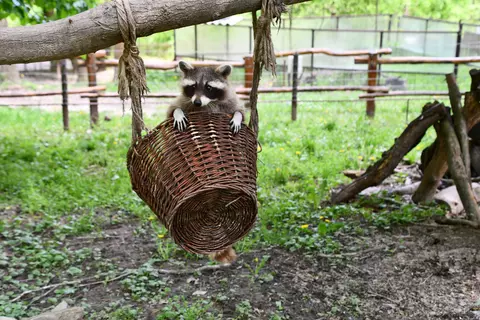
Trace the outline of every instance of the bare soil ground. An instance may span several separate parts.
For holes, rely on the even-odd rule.
[[[271,248],[240,255],[236,263],[220,269],[203,271],[199,274],[158,274],[174,293],[193,300],[199,292],[204,298],[219,297],[214,306],[227,319],[234,318],[236,305],[242,301],[249,301],[253,310],[250,319],[270,319],[269,315],[275,312],[289,319],[477,319],[471,309],[480,299],[480,267],[479,263],[480,231],[453,227],[412,225],[393,229],[387,232],[377,232],[372,236],[364,239],[372,249],[341,256],[307,255],[300,252],[288,252],[279,248]],[[109,259],[121,268],[137,268],[151,257],[156,249],[153,237],[135,235],[136,224],[123,224],[104,231],[110,238],[86,240],[82,238],[71,238],[66,245],[75,250],[84,247],[97,248],[104,259]],[[94,286],[84,293],[77,295],[74,300],[86,302],[97,310],[125,295],[117,281],[106,285]],[[173,261],[155,266],[163,269],[176,270],[199,267],[208,264],[205,260],[191,261],[180,267],[180,261]],[[265,255],[271,256],[256,276],[247,265],[251,266]],[[162,309],[165,300],[142,305],[151,310]]]

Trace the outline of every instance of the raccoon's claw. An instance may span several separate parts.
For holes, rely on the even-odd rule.
[[[242,114],[236,111],[230,122],[230,127],[233,133],[235,134],[239,132],[241,128],[242,120]]]
[[[232,119],[230,122],[230,127],[232,131],[234,134],[238,133],[241,128],[241,123],[235,123]]]
[[[181,132],[185,130],[187,128],[188,122],[188,121],[184,113],[181,109],[176,109],[173,114],[174,120],[173,124],[174,128]]]

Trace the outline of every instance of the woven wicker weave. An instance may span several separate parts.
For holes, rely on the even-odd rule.
[[[127,164],[131,179],[133,189],[149,206],[167,228],[175,242],[189,252],[206,254],[225,249],[246,235],[255,223],[257,212],[256,183],[257,173],[256,163],[257,157],[257,144],[254,132],[244,124],[238,134],[232,135],[229,125],[230,116],[226,114],[204,113],[197,112],[188,114],[189,126],[185,132],[176,131],[170,118],[159,125],[128,151]]]

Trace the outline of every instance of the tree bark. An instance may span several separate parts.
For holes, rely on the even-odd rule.
[[[448,87],[450,101],[453,112],[454,124],[455,132],[459,142],[461,150],[461,154],[463,162],[465,167],[467,178],[470,182],[471,174],[471,169],[469,147],[469,143],[468,132],[466,122],[462,112],[461,98],[461,94],[457,85],[454,74],[446,74],[446,79]]]
[[[368,168],[366,172],[361,176],[348,185],[343,188],[338,192],[332,195],[331,202],[335,204],[347,201],[355,197],[360,192],[368,187],[377,185],[391,174],[405,155],[420,142],[428,128],[436,122],[444,117],[446,112],[443,104],[437,103],[425,105],[423,113],[418,118],[411,122],[389,150],[383,154],[381,159],[372,166]]]
[[[470,177],[467,176],[467,172],[462,157],[462,153],[459,141],[455,133],[450,116],[443,119],[437,129],[437,134],[444,137],[448,155],[447,160],[449,168],[456,186],[457,190],[466,212],[472,219],[468,222],[463,223],[475,227],[479,227],[480,215],[480,210],[470,182]],[[449,220],[439,220],[440,223],[448,223]]]
[[[20,76],[16,66],[12,65],[7,65],[5,66],[0,66],[0,74],[3,73],[5,74],[5,79],[10,82],[13,83],[18,83],[20,80]],[[1,21],[0,19],[0,28],[8,27],[8,23],[6,19],[2,19]],[[1,76],[0,79],[0,83],[2,79],[2,77]]]
[[[2,50],[0,54],[0,64],[10,64],[57,60],[74,57],[96,51],[113,45],[122,41],[120,30],[118,24],[116,8],[114,2],[110,1],[82,13],[63,19],[38,25],[4,29],[0,34],[0,43],[3,48],[9,48],[9,50]],[[137,37],[143,37],[155,33],[207,22],[234,15],[260,9],[262,0],[202,0],[129,0],[136,26]],[[285,4],[291,4],[308,1],[309,0],[286,0]]]
[[[437,137],[434,143],[435,145],[435,150],[431,161],[428,163],[424,173],[424,176],[419,187],[411,199],[416,203],[422,203],[431,202],[438,186],[448,169],[446,146],[445,141],[443,141],[441,137]],[[479,102],[480,98],[480,91],[478,87],[480,84],[480,72],[476,73],[475,70],[471,70],[470,74],[472,78],[471,88],[471,92],[467,92],[465,95],[464,107],[462,108],[462,112],[465,119],[468,133],[476,124],[480,123],[480,106]]]

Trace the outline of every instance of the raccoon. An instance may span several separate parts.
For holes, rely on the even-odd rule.
[[[181,82],[181,93],[177,98],[170,106],[167,112],[167,118],[173,117],[174,121],[173,125],[176,130],[183,131],[188,127],[188,121],[187,117],[189,112],[200,111],[219,113],[221,112],[233,115],[230,124],[230,128],[234,134],[238,133],[241,128],[245,113],[245,107],[240,101],[234,90],[228,82],[228,78],[232,71],[231,65],[222,65],[216,68],[208,67],[202,67],[196,68],[184,61],[180,61],[178,65],[183,74]],[[232,247],[229,247],[224,250],[210,254],[210,258],[222,263],[233,263],[236,259],[236,253]]]
[[[167,112],[167,117],[174,117],[174,128],[180,131],[184,131],[187,127],[188,123],[187,117],[189,112],[198,111],[202,111],[216,113],[223,112],[233,115],[230,124],[231,131],[235,134],[240,130],[242,122],[244,118],[245,110],[243,105],[237,96],[234,89],[229,86],[228,77],[231,73],[232,69],[231,65],[222,65],[216,68],[208,67],[200,67],[196,68],[184,61],[180,61],[178,65],[183,74],[181,82],[181,93],[177,98],[170,106]]]

